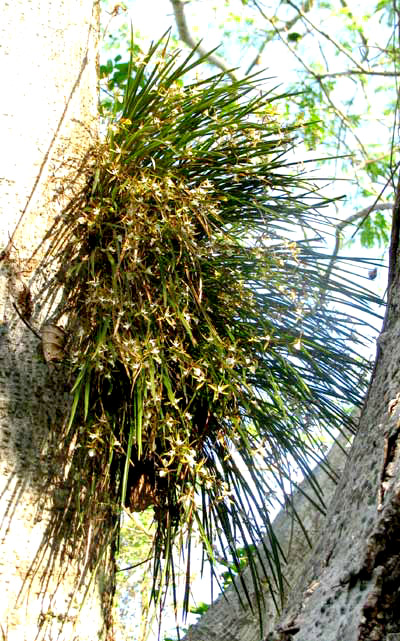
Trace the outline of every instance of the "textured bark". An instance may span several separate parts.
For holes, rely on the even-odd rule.
[[[313,551],[302,559],[301,536],[298,541],[298,552],[289,567],[292,587],[288,594],[286,607],[279,620],[267,596],[264,641],[400,641],[400,369],[398,364],[400,328],[400,263],[399,259],[400,197],[399,192],[394,206],[389,276],[389,300],[383,330],[378,341],[377,359],[369,390],[360,419],[359,428],[325,518],[314,522]],[[221,598],[187,634],[189,641],[209,641],[216,639],[227,641],[259,641],[259,633],[249,613],[239,609],[234,593],[229,592],[227,600]],[[281,513],[276,522],[277,535],[287,539],[288,524]],[[313,520],[312,511],[302,513]]]
[[[384,327],[378,342],[376,367],[361,417],[358,431],[345,468],[314,551],[312,561],[305,565],[303,577],[290,596],[288,607],[275,631],[268,637],[268,641],[315,641],[400,641],[400,504],[400,370],[398,364],[400,325],[400,276],[398,255],[400,191],[398,192],[393,213],[393,227],[389,275],[389,301]]]
[[[299,490],[293,495],[293,505],[305,529],[307,537],[297,521],[293,520],[289,512],[283,509],[277,515],[273,524],[275,534],[281,546],[287,562],[283,567],[284,575],[289,583],[286,587],[286,592],[297,582],[304,566],[304,560],[312,554],[310,543],[316,541],[324,519],[324,514],[310,503],[309,497],[316,500],[311,483],[306,479],[301,484]],[[232,586],[219,598],[201,618],[198,623],[190,628],[186,641],[260,641],[260,625],[257,611],[252,613],[250,607],[242,607],[235,590]],[[344,437],[331,449],[327,458],[327,469],[320,466],[315,469],[313,481],[318,483],[320,489],[323,493],[325,504],[329,503],[333,495],[337,481],[343,471],[348,445]],[[263,637],[272,630],[277,617],[277,611],[272,597],[266,593],[263,611]],[[245,572],[243,577],[251,593],[252,587],[250,572]],[[237,586],[245,604],[246,601],[241,585],[238,581]],[[264,562],[266,556],[261,552]]]
[[[0,595],[0,618],[2,638],[8,641],[38,640],[93,641],[107,638],[113,585],[112,565],[106,555],[99,559],[95,552],[95,526],[83,542],[68,530],[68,521],[75,507],[68,483],[68,455],[58,437],[70,398],[64,384],[62,368],[52,369],[44,362],[37,336],[22,323],[20,315],[39,331],[44,312],[39,288],[51,274],[38,273],[38,266],[46,245],[40,242],[73,191],[77,166],[96,135],[97,84],[98,6],[94,0],[14,0],[3,3],[1,24],[2,60],[2,94],[0,120],[2,135],[2,160],[0,188],[0,471]],[[96,524],[96,515],[92,514],[91,525]],[[104,530],[110,525],[102,522]]]

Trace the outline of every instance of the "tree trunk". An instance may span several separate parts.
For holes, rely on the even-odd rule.
[[[304,538],[297,527],[294,533],[296,553],[294,557],[289,553],[288,576],[292,586],[287,595],[285,610],[278,619],[270,597],[266,596],[263,640],[269,641],[400,641],[400,369],[398,365],[398,348],[400,332],[400,262],[398,258],[400,215],[400,190],[394,207],[389,276],[389,299],[383,330],[378,341],[377,359],[369,390],[360,419],[359,428],[325,518],[318,521],[310,505],[306,506],[302,497],[297,497],[295,504],[311,526],[313,550],[307,555]],[[196,625],[191,627],[186,637],[187,641],[259,641],[260,635],[257,620],[248,609],[241,609],[234,591],[230,588],[225,597],[220,597]],[[290,526],[289,518],[281,513],[275,522],[277,535],[287,549]]]
[[[40,351],[40,328],[45,314],[49,316],[49,304],[44,310],[39,288],[51,275],[37,270],[47,245],[40,242],[76,187],[76,168],[96,136],[96,118],[98,94],[97,59],[99,9],[97,0],[34,0],[13,0],[3,5],[1,22],[3,61],[1,126],[2,160],[0,191],[1,222],[0,227],[0,432],[1,451],[0,532],[1,541],[0,636],[8,641],[38,640],[95,641],[109,637],[111,600],[113,591],[113,565],[107,554],[99,552],[99,514],[92,514],[85,527],[76,528],[79,496],[71,490],[71,474],[79,475],[79,471],[69,469],[70,457],[58,435],[68,411],[69,395],[64,382],[62,366],[47,365]],[[113,526],[101,513],[102,532]],[[32,325],[32,332],[22,320]]]
[[[312,554],[310,543],[316,540],[324,519],[324,514],[310,503],[309,497],[317,500],[309,480],[305,479],[293,496],[293,504],[304,530],[300,526],[298,520],[293,520],[289,511],[282,509],[273,521],[274,532],[285,556],[287,562],[283,567],[285,578],[293,585],[297,582],[304,567],[304,560]],[[192,641],[260,641],[260,624],[257,609],[252,612],[249,606],[242,607],[233,585],[219,598],[201,618],[196,625],[191,627],[186,639]],[[325,503],[329,503],[336,487],[336,483],[344,468],[348,446],[345,437],[341,437],[331,449],[326,460],[330,471],[319,465],[314,472],[314,478],[323,494]],[[271,595],[266,592],[263,614],[263,637],[272,630],[277,617],[277,611]],[[243,577],[250,594],[252,590],[252,579],[249,571],[245,571]],[[242,602],[246,604],[246,599],[241,583],[237,581],[237,586],[242,598]],[[261,547],[260,551],[265,567],[269,564]],[[288,592],[290,586],[286,586]]]
[[[325,641],[400,641],[400,482],[400,371],[398,365],[398,345],[400,330],[400,264],[398,256],[400,213],[400,190],[398,189],[393,216],[389,271],[389,287],[388,306],[383,330],[378,340],[377,361],[353,446],[310,561],[306,564],[302,578],[288,599],[288,606],[274,632],[268,637],[268,641],[313,641],[319,639]]]

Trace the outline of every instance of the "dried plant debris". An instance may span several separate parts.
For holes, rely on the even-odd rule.
[[[279,122],[273,95],[257,90],[258,76],[227,84],[223,74],[201,81],[185,81],[186,74],[204,61],[168,53],[163,40],[139,61],[132,58],[123,100],[116,99],[106,139],[93,150],[86,185],[53,227],[50,257],[60,268],[51,286],[63,288],[62,313],[66,319],[66,345],[52,324],[46,330],[50,361],[65,351],[71,368],[73,401],[66,440],[77,439],[80,465],[93,472],[94,484],[119,509],[142,510],[152,505],[157,526],[154,547],[154,596],[158,599],[174,576],[174,559],[180,545],[186,547],[189,578],[191,533],[197,531],[212,564],[215,544],[237,572],[243,562],[235,550],[244,546],[256,591],[255,601],[246,593],[252,608],[261,608],[262,585],[267,581],[276,600],[283,591],[282,558],[269,521],[269,510],[278,489],[286,494],[293,461],[306,474],[319,455],[315,445],[315,425],[332,429],[347,420],[342,404],[360,402],[367,364],[359,357],[357,343],[364,340],[355,320],[359,308],[366,310],[375,299],[366,291],[349,283],[349,272],[335,264],[328,283],[323,272],[330,260],[310,241],[294,242],[294,233],[303,230],[309,238],[323,218],[321,210],[327,203],[314,186],[294,170],[288,155],[294,133]],[[264,566],[256,546],[262,538],[269,567]],[[320,301],[341,301],[340,311]],[[316,485],[314,501],[322,500]],[[189,585],[183,607],[188,608]]]
[[[44,358],[47,363],[63,360],[64,356],[65,332],[61,327],[53,324],[45,324],[41,329],[42,347]]]

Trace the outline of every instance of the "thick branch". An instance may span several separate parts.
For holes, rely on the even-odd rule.
[[[208,54],[208,50],[197,43],[190,32],[187,22],[184,9],[184,2],[181,0],[171,0],[171,2],[173,9],[177,28],[180,39],[192,49],[197,48],[196,50],[200,57]],[[210,54],[208,57],[208,62],[214,65],[228,75],[234,81],[237,79],[235,73],[227,65],[223,58],[215,54]]]

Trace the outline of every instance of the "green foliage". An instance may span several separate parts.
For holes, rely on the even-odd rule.
[[[361,403],[368,366],[358,355],[364,339],[355,316],[376,300],[365,290],[352,284],[352,267],[324,274],[330,257],[318,251],[318,242],[294,242],[294,234],[300,227],[310,235],[329,221],[322,209],[330,204],[294,166],[287,153],[291,148],[293,131],[276,120],[275,96],[257,91],[258,75],[227,84],[222,73],[197,82],[187,78],[206,58],[195,61],[193,52],[182,61],[178,52],[168,53],[168,44],[161,39],[145,56],[132,54],[124,94],[113,105],[106,139],[95,148],[86,168],[87,182],[52,230],[50,256],[59,266],[57,278],[50,287],[49,296],[64,292],[59,314],[66,316],[73,399],[67,439],[79,442],[80,461],[107,490],[114,511],[154,509],[153,599],[162,606],[168,584],[175,590],[176,555],[182,553],[187,563],[184,610],[188,610],[192,535],[200,535],[205,555],[213,567],[215,546],[220,550],[235,586],[241,583],[249,606],[261,614],[265,580],[278,606],[283,593],[282,556],[268,513],[279,489],[290,507],[291,497],[287,490],[293,464],[309,475],[312,464],[320,458],[314,433],[315,425],[327,430],[350,425],[342,403]],[[240,573],[245,561],[250,570],[256,599]],[[122,69],[110,64],[111,86]],[[315,483],[313,502],[323,506],[320,490]],[[261,541],[266,564],[257,546]]]
[[[116,86],[123,87],[126,81],[128,73],[129,66],[129,62],[121,63],[122,56],[119,53],[112,62],[111,58],[108,60],[106,65],[101,65],[100,70],[100,78],[108,77],[107,87],[109,91],[113,91]]]
[[[208,604],[204,603],[201,603],[195,607],[191,607],[190,610],[191,613],[202,615],[203,614],[208,610],[210,606]]]
[[[372,217],[366,217],[361,226],[361,241],[364,247],[371,248],[377,244],[384,247],[388,245],[389,241],[390,225],[388,221],[388,217],[379,212],[378,212]]]
[[[297,43],[302,37],[302,36],[300,33],[296,32],[292,32],[287,35],[287,37],[288,41]]]
[[[121,104],[116,97],[116,90],[119,90],[122,95],[125,90],[128,77],[131,72],[129,60],[123,61],[121,54],[117,54],[113,59],[109,58],[105,64],[100,65],[100,80],[102,84],[102,98],[100,106],[100,111],[102,115],[106,117],[110,110],[116,110]],[[131,48],[131,54],[136,57],[141,55],[141,49],[132,39]]]
[[[238,546],[236,550],[237,555],[237,559],[240,561],[238,566],[234,563],[221,559],[220,563],[228,569],[222,573],[221,577],[223,581],[222,586],[223,590],[226,590],[232,583],[235,577],[243,571],[247,567],[248,563],[248,558],[249,550],[253,555],[255,552],[254,546],[249,546],[250,549]]]

